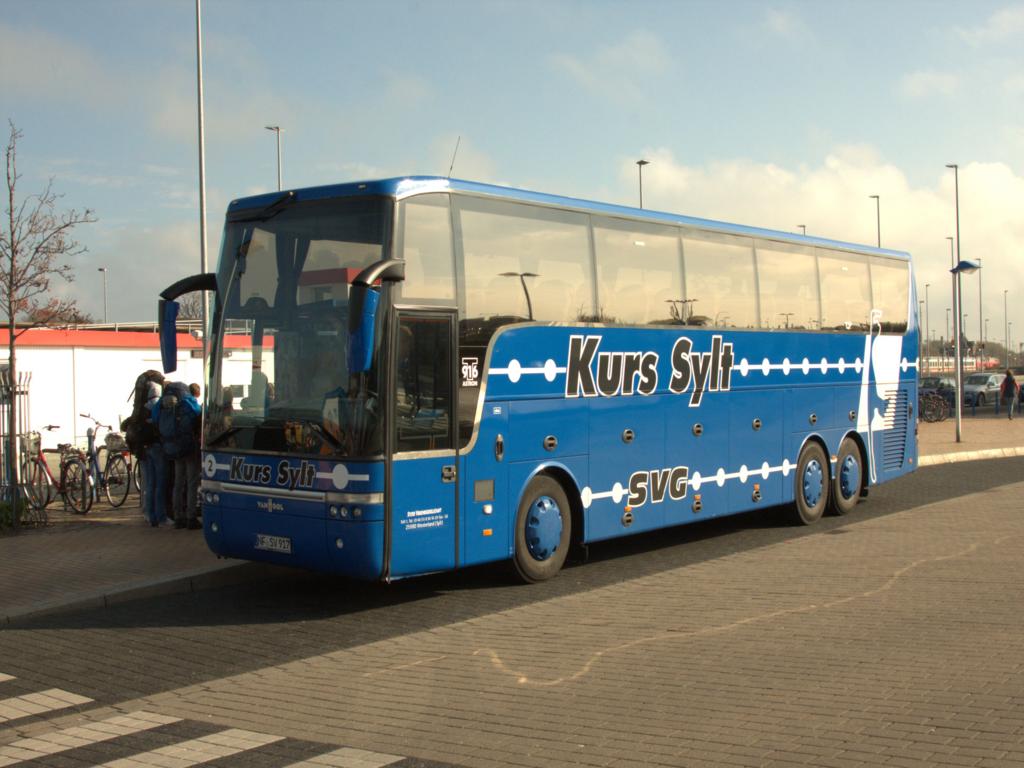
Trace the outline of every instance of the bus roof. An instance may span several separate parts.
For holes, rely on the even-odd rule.
[[[310,187],[291,190],[297,201],[313,200],[355,196],[385,196],[399,199],[429,192],[459,192],[556,207],[662,224],[677,224],[721,233],[841,249],[905,259],[910,259],[909,253],[872,246],[675,214],[543,193],[471,181],[433,176],[408,176]],[[247,209],[265,207],[280,199],[284,190],[233,200],[228,207],[228,215]]]

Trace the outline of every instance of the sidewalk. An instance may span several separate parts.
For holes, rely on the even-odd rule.
[[[133,493],[121,509],[98,503],[86,517],[64,512],[58,500],[48,510],[51,525],[43,529],[27,529],[17,536],[0,536],[0,628],[14,619],[72,608],[101,607],[145,596],[195,591],[294,571],[278,567],[217,558],[206,547],[202,532],[167,528],[153,529],[145,522],[138,506],[139,495]],[[919,466],[1024,454],[1024,417],[1011,420],[988,413],[962,419],[962,442],[955,442],[955,420],[919,425]]]

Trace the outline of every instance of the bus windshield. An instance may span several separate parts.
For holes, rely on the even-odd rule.
[[[211,355],[212,385],[208,389],[206,443],[208,448],[352,457],[374,456],[382,452],[379,353],[368,371],[350,375],[347,364],[349,288],[358,271],[383,258],[390,228],[392,202],[384,197],[360,197],[269,205],[264,214],[246,212],[228,217],[217,280],[222,304],[213,321],[217,333]]]

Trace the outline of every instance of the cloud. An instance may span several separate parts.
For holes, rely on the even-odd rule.
[[[639,94],[645,90],[645,81],[654,76],[662,74],[669,69],[672,59],[666,47],[657,36],[644,30],[638,30],[631,33],[620,42],[600,48],[590,57],[579,57],[566,54],[557,54],[550,57],[551,66],[567,75],[588,91],[619,101],[630,101],[640,98]]]
[[[810,29],[806,23],[794,11],[787,9],[768,9],[765,13],[762,26],[772,35],[792,41],[804,41],[812,37]]]
[[[16,27],[0,22],[0,90],[9,98],[16,96],[27,100],[69,103],[96,109],[104,109],[114,102],[122,86],[122,81],[89,50],[71,40],[40,30],[24,27]]]
[[[1020,6],[1002,8],[992,14],[982,25],[971,27],[957,27],[956,31],[963,40],[974,46],[990,45],[1013,41],[1019,43],[1024,42],[1024,7]]]
[[[900,91],[905,95],[915,99],[922,99],[937,96],[948,98],[957,94],[961,88],[962,80],[959,75],[931,70],[921,70],[904,75],[900,80],[899,85]]]
[[[644,168],[644,198],[646,207],[795,233],[803,223],[809,235],[842,241],[874,245],[876,238],[876,208],[869,195],[879,194],[882,247],[911,252],[914,258],[920,300],[924,299],[924,285],[929,283],[930,321],[938,336],[944,335],[944,308],[950,306],[949,245],[944,237],[955,234],[953,173],[946,171],[927,185],[912,185],[900,168],[886,161],[870,146],[845,146],[837,148],[815,164],[793,168],[742,159],[725,160],[699,167],[680,164],[669,149],[646,150],[652,163]],[[962,258],[982,258],[983,316],[990,319],[989,327],[1003,327],[1003,290],[1011,297],[1024,295],[1024,270],[1020,269],[1019,245],[1024,239],[1024,221],[1018,213],[1024,208],[1024,177],[1004,163],[973,163],[961,166],[959,173],[961,252]],[[965,290],[965,311],[970,316],[971,338],[977,336],[978,288],[972,277],[971,287]],[[633,159],[622,158],[619,169],[620,189],[636,190],[637,177]],[[632,193],[620,202],[635,205]],[[1011,303],[1011,321],[1017,310]]]

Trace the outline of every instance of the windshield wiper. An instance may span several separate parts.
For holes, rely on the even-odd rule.
[[[212,438],[208,438],[206,442],[206,447],[209,448],[219,443],[224,439],[237,432],[242,428],[239,426],[232,426],[222,431]]]
[[[288,191],[266,206],[255,213],[246,214],[240,213],[238,217],[229,216],[228,221],[232,223],[245,222],[261,222],[266,221],[274,217],[284,209],[296,201],[296,196],[294,191]]]
[[[341,449],[343,446],[340,440],[326,430],[318,423],[314,421],[303,418],[302,423],[310,427],[320,436],[323,441],[327,442],[337,449]]]

